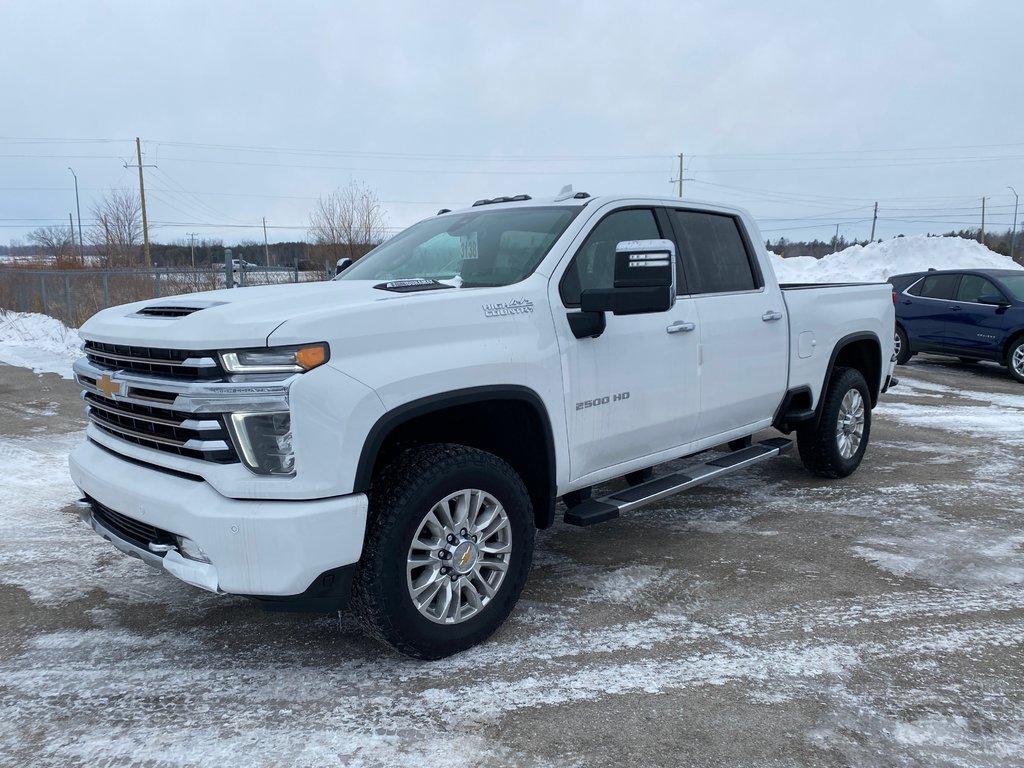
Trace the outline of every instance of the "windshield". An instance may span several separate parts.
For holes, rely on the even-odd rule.
[[[1024,301],[1024,274],[1017,276],[1000,276],[1000,279],[1015,300],[1020,301]]]
[[[375,280],[390,281],[414,278],[440,280],[461,277],[463,287],[502,286],[522,281],[534,271],[554,243],[582,208],[560,206],[556,207],[523,207],[472,211],[450,216],[442,216],[415,224],[369,253],[334,279],[343,280]]]

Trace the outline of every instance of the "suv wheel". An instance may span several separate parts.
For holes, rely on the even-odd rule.
[[[910,348],[909,339],[906,332],[902,326],[897,325],[895,330],[894,347],[897,364],[903,365],[907,363],[912,356]]]
[[[1006,360],[1011,376],[1020,382],[1024,382],[1024,337],[1020,337],[1013,342],[1008,350]]]

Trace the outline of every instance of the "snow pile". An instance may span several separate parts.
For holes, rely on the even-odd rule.
[[[885,282],[890,275],[917,271],[972,268],[1023,269],[1007,256],[993,252],[976,241],[955,237],[907,236],[865,246],[855,245],[819,259],[808,257],[784,258],[771,254],[778,281],[785,283],[870,282]]]
[[[73,378],[71,367],[74,361],[82,356],[80,339],[77,330],[65,327],[60,321],[46,315],[34,313],[22,313],[0,310],[0,361],[13,366],[29,368],[38,373],[57,373],[68,379]]]

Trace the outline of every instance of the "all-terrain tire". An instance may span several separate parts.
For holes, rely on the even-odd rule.
[[[806,468],[819,476],[831,478],[845,477],[853,473],[861,462],[869,440],[871,421],[870,393],[863,376],[858,370],[850,368],[835,368],[823,397],[819,420],[802,425],[797,431],[798,454]]]
[[[362,560],[353,585],[353,608],[368,633],[404,654],[423,659],[439,659],[466,649],[488,638],[508,617],[523,590],[531,564],[535,532],[529,495],[519,476],[504,460],[480,450],[456,444],[429,444],[404,451],[375,477],[371,486],[369,518]]]

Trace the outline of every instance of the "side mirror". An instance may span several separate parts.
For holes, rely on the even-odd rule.
[[[977,301],[982,304],[998,306],[1010,306],[1010,304],[1004,297],[997,295],[987,295],[978,297]]]
[[[676,259],[674,242],[667,240],[622,241],[616,245],[613,289],[587,289],[581,293],[581,311],[586,312],[611,312],[616,315],[640,314],[667,311],[674,306],[676,295]]]
[[[336,267],[336,275],[341,273],[353,264],[353,259],[346,257],[337,260]]]

